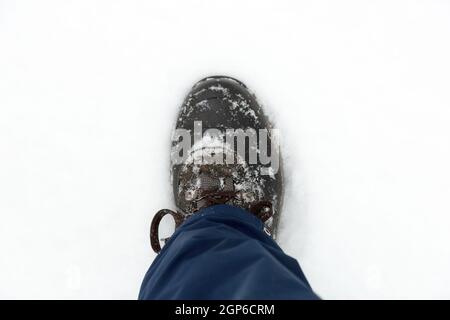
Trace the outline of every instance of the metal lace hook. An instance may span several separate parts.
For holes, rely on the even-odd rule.
[[[183,223],[184,219],[183,215],[181,213],[177,212],[167,209],[160,209],[155,215],[152,220],[150,228],[150,241],[152,249],[155,253],[159,253],[161,250],[159,235],[159,226],[161,221],[163,217],[169,214],[174,218],[175,222],[175,228],[177,228]]]

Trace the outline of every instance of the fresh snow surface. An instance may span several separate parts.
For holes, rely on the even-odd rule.
[[[378,1],[183,0],[140,1],[136,0],[0,1],[0,298],[115,298],[135,299],[145,272],[155,256],[149,245],[148,229],[153,213],[162,208],[173,208],[169,176],[169,140],[176,113],[192,83],[208,75],[225,74],[241,79],[255,92],[281,131],[286,181],[286,191],[279,244],[298,260],[314,289],[322,298],[450,298],[450,11],[449,1],[384,0]]]

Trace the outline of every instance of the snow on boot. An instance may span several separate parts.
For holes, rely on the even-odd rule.
[[[171,163],[171,175],[176,212],[165,209],[159,211],[153,219],[151,229],[151,242],[155,253],[160,251],[158,232],[159,223],[163,216],[170,214],[175,218],[176,228],[187,218],[202,209],[217,204],[227,204],[243,208],[254,214],[264,222],[266,232],[275,239],[278,225],[283,193],[281,158],[279,150],[278,131],[273,129],[256,98],[243,83],[233,78],[222,76],[207,77],[195,84],[185,100],[179,112],[172,138]]]

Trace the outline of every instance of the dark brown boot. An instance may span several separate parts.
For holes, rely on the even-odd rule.
[[[171,171],[174,199],[178,211],[160,210],[152,222],[152,247],[157,253],[160,249],[157,228],[162,217],[167,214],[173,214],[177,227],[187,218],[202,209],[217,204],[228,204],[246,209],[260,218],[265,224],[267,233],[275,238],[279,219],[283,193],[281,158],[277,137],[278,132],[273,129],[256,98],[242,82],[229,77],[217,76],[203,79],[194,85],[184,102],[178,115],[172,139],[171,164]]]

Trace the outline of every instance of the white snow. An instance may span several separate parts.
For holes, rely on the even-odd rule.
[[[297,258],[314,289],[324,298],[450,298],[450,19],[450,4],[445,1],[330,1],[197,0],[11,1],[1,0],[0,13],[0,298],[136,298],[142,278],[154,257],[149,244],[148,231],[152,215],[161,208],[172,208],[169,178],[170,134],[178,108],[193,83],[208,75],[227,74],[242,80],[257,94],[281,130],[287,185],[280,244],[288,253]]]

